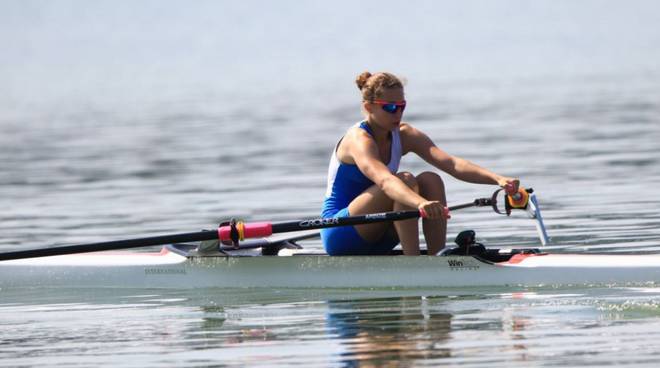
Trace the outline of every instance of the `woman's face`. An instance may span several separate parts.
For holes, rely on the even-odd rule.
[[[381,129],[392,130],[398,128],[401,122],[403,111],[403,106],[400,105],[405,103],[404,89],[400,88],[385,89],[382,94],[372,102],[365,103],[365,108],[369,114],[369,121],[378,125]],[[391,111],[393,106],[383,106],[384,105],[393,103],[397,105],[393,112],[389,112],[385,110],[388,109]]]

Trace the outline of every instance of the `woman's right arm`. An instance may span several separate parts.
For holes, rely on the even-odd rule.
[[[378,148],[373,140],[366,132],[358,131],[352,131],[347,136],[348,140],[344,151],[355,163],[363,174],[376,184],[386,195],[394,201],[410,207],[424,210],[431,219],[442,218],[444,211],[444,207],[440,202],[427,200],[421,196],[409,187],[397,176],[391,173],[388,168],[379,158]]]

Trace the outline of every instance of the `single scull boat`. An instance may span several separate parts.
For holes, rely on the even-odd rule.
[[[304,220],[295,222],[247,224],[233,222],[221,225],[218,230],[93,244],[4,253],[0,254],[0,289],[35,287],[188,288],[231,287],[334,288],[426,287],[459,287],[524,285],[529,286],[579,284],[619,284],[660,282],[660,255],[547,254],[535,249],[489,249],[475,242],[474,231],[464,231],[457,238],[458,247],[447,249],[437,256],[406,257],[395,254],[386,256],[349,256],[335,257],[301,248],[297,241],[318,235],[314,233],[280,238],[275,237],[243,241],[247,238],[299,230],[419,217],[424,215],[411,210],[337,219]],[[170,239],[191,239],[202,244],[168,244],[158,253],[69,253],[128,248],[164,242]],[[531,194],[523,206],[537,222],[542,244],[548,240],[535,196]],[[497,213],[497,191],[492,197],[449,208],[453,210],[475,206],[492,206]],[[233,246],[220,245],[216,239],[233,241]],[[513,208],[507,204],[506,214]]]

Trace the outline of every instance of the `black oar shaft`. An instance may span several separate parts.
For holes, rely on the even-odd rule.
[[[343,218],[320,218],[308,220],[280,222],[272,224],[272,233],[278,233],[327,228],[345,226],[359,225],[402,220],[416,218],[420,217],[420,213],[417,209],[413,211],[398,211],[374,214],[352,216]]]
[[[345,226],[361,225],[365,224],[395,221],[417,218],[421,216],[419,210],[412,210],[408,211],[396,211],[363,215],[359,215],[341,218],[320,218],[308,220],[304,220],[281,222],[272,224],[272,233],[278,233],[317,229]],[[449,211],[457,210],[477,206],[483,205],[480,199],[475,201],[448,207]]]
[[[451,211],[478,206],[490,205],[490,203],[486,204],[485,205],[483,201],[484,200],[481,199],[468,203],[461,204],[449,207],[450,212]]]
[[[0,253],[0,261],[80,253],[114,250],[136,248],[174,243],[191,242],[220,239],[225,240],[232,240],[229,235],[236,232],[237,227],[234,225],[221,227],[217,230],[148,237],[95,243],[36,249]],[[274,223],[241,224],[244,238],[253,237],[268,236],[274,233],[281,233],[343,226],[347,226],[396,221],[417,218],[421,216],[419,210],[397,211],[337,218],[322,218]],[[490,205],[489,199],[478,199],[472,202],[449,207],[450,211],[469,207]]]
[[[18,251],[0,253],[0,261],[25,258],[30,258],[59,255],[114,250],[135,248],[175,243],[200,241],[217,239],[218,235],[217,231],[201,231],[199,232],[187,233],[122,240],[95,243],[75,245]]]

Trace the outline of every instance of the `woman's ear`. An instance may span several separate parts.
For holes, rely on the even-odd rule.
[[[364,110],[365,111],[370,114],[372,113],[372,104],[367,101],[363,101],[362,106]]]

